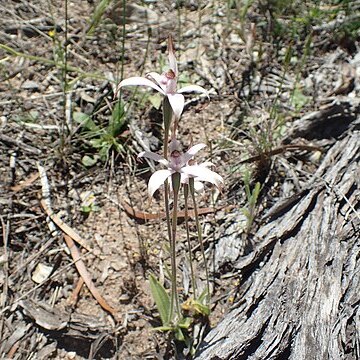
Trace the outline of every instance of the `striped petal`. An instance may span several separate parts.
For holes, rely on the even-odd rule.
[[[151,198],[155,192],[155,191],[159,189],[161,185],[163,185],[167,178],[171,176],[173,172],[169,170],[165,169],[167,170],[159,170],[157,171],[150,177],[148,185],[148,193]]]

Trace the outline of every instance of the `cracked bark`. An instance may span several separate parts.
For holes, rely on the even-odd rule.
[[[360,274],[359,207],[360,199],[359,182],[360,176],[359,161],[360,133],[354,130],[333,145],[325,156],[320,166],[304,191],[283,211],[273,212],[268,223],[260,228],[256,235],[258,243],[253,252],[233,263],[240,274],[248,274],[241,285],[242,298],[217,326],[208,333],[201,345],[196,358],[200,360],[231,359],[307,359],[360,359]]]

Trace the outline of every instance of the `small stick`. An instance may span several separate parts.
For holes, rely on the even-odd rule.
[[[73,306],[76,304],[79,294],[84,283],[84,281],[82,277],[81,276],[78,280],[77,284],[68,300],[68,304],[72,306]]]
[[[11,178],[10,183],[12,187],[15,183],[16,179],[16,157],[17,155],[15,151],[11,154],[10,159],[10,174]]]
[[[4,261],[3,265],[4,277],[2,297],[0,305],[3,310],[6,306],[7,300],[8,300],[9,278],[9,263],[8,246],[9,230],[10,226],[9,219],[5,222],[2,216],[0,216],[2,231],[4,251]],[[1,339],[3,334],[4,321],[5,321],[4,317],[1,317],[0,328],[0,337]]]
[[[48,224],[51,231],[54,228],[56,232],[57,230],[55,223],[63,232],[64,239],[69,249],[77,269],[82,278],[92,294],[102,308],[114,315],[118,312],[109,305],[108,305],[94,285],[83,261],[79,250],[74,243],[73,239],[85,248],[87,247],[85,243],[77,233],[76,233],[55,214],[53,212],[51,208],[50,197],[50,188],[45,170],[38,162],[38,167],[41,179],[43,199],[41,201],[41,205],[46,213],[53,222],[49,221]]]
[[[41,150],[34,147],[30,145],[24,143],[17,139],[15,139],[6,135],[2,134],[0,134],[0,140],[5,143],[12,144],[10,145],[15,145],[19,148],[20,148],[24,151],[32,154],[39,155],[41,154]]]
[[[9,359],[12,359],[14,356],[19,347],[20,343],[20,339],[19,341],[15,342],[9,351],[7,355],[8,360]]]
[[[63,234],[66,243],[70,251],[72,257],[75,263],[76,268],[83,279],[89,290],[93,296],[97,301],[101,307],[105,310],[109,312],[113,315],[117,313],[117,311],[109,305],[101,295],[95,286],[88,272],[82,259],[81,260],[81,255],[79,251],[71,237],[65,234]]]
[[[42,187],[42,192],[43,202],[47,209],[51,209],[50,194],[50,188],[45,168],[38,162],[37,163],[38,170],[40,177],[40,179]],[[52,234],[58,232],[57,228],[56,228],[55,224],[47,219],[48,226]],[[49,211],[50,213],[53,211]],[[50,218],[51,218],[49,214],[48,214]]]
[[[126,201],[121,201],[121,206],[130,217],[140,220],[149,220],[162,219],[166,218],[166,212],[150,213],[135,210],[133,207],[131,207]],[[198,209],[198,215],[204,215],[216,212],[222,209],[227,208],[232,208],[231,204],[230,206],[222,206],[214,208],[208,207]],[[187,216],[193,218],[196,216],[194,210],[188,210]],[[177,218],[185,218],[185,211],[178,211]]]
[[[46,213],[49,217],[63,232],[69,236],[80,245],[86,249],[86,250],[91,251],[91,249],[84,239],[83,239],[69,226],[60,219],[49,207],[46,203],[44,199],[40,200],[41,206],[42,206]]]
[[[33,184],[39,177],[40,176],[39,173],[32,173],[28,178],[21,183],[10,187],[11,190],[16,193],[29,186]]]
[[[284,152],[294,150],[315,151],[319,151],[321,152],[325,151],[321,148],[316,146],[291,144],[289,145],[285,145],[280,148],[276,148],[276,149],[270,151],[264,152],[259,155],[254,156],[241,161],[236,165],[239,165],[249,163],[262,160],[264,157],[268,157],[284,153]]]

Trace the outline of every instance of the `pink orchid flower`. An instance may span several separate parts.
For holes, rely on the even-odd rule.
[[[168,168],[166,169],[156,171],[150,178],[148,185],[148,193],[151,198],[157,189],[158,190],[171,175],[175,173],[180,173],[182,183],[187,183],[189,178],[192,177],[197,181],[206,181],[211,183],[220,188],[224,181],[222,177],[212,170],[208,169],[209,164],[213,164],[207,162],[199,165],[195,164],[189,165],[190,161],[196,154],[200,150],[207,146],[201,143],[193,146],[184,153],[181,152],[180,143],[174,138],[169,145],[170,156],[168,161],[156,153],[146,151],[139,154],[138,157],[145,157],[160,163]]]
[[[186,174],[181,174],[181,183],[184,184],[189,184],[189,180],[190,178],[194,178],[194,190],[199,193],[203,192],[204,190],[204,186],[203,182],[208,180],[205,179],[201,176],[194,177]],[[207,168],[215,165],[210,162],[206,162],[198,164],[193,160],[189,160],[187,164],[189,166],[197,166],[203,169],[202,175],[203,174],[205,173],[210,170]],[[222,177],[220,182],[219,180],[219,184],[223,184],[223,181]],[[220,188],[220,185],[216,187]]]
[[[168,47],[169,53],[168,57],[169,61],[169,70],[161,74],[154,72],[150,72],[147,76],[151,78],[151,80],[145,77],[132,77],[122,80],[119,85],[117,91],[124,86],[147,86],[156,90],[167,97],[172,108],[176,119],[179,119],[183,111],[185,101],[182,93],[191,92],[204,93],[209,97],[208,92],[203,87],[196,85],[188,85],[177,90],[177,86],[178,72],[177,63],[174,51],[173,41],[171,36],[169,36],[168,43]]]

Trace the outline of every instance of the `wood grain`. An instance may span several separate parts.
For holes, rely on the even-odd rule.
[[[256,236],[258,243],[254,250],[246,256],[238,259],[233,265],[238,271],[241,281],[239,301],[221,322],[206,336],[201,345],[196,358],[200,360],[221,359],[292,359],[297,360],[320,359],[354,359],[360,357],[360,321],[360,266],[359,217],[360,193],[358,185],[359,173],[360,136],[358,130],[336,142],[328,152],[307,187],[307,191],[302,192],[297,201],[291,203],[286,212],[272,218],[270,222],[261,227]]]

